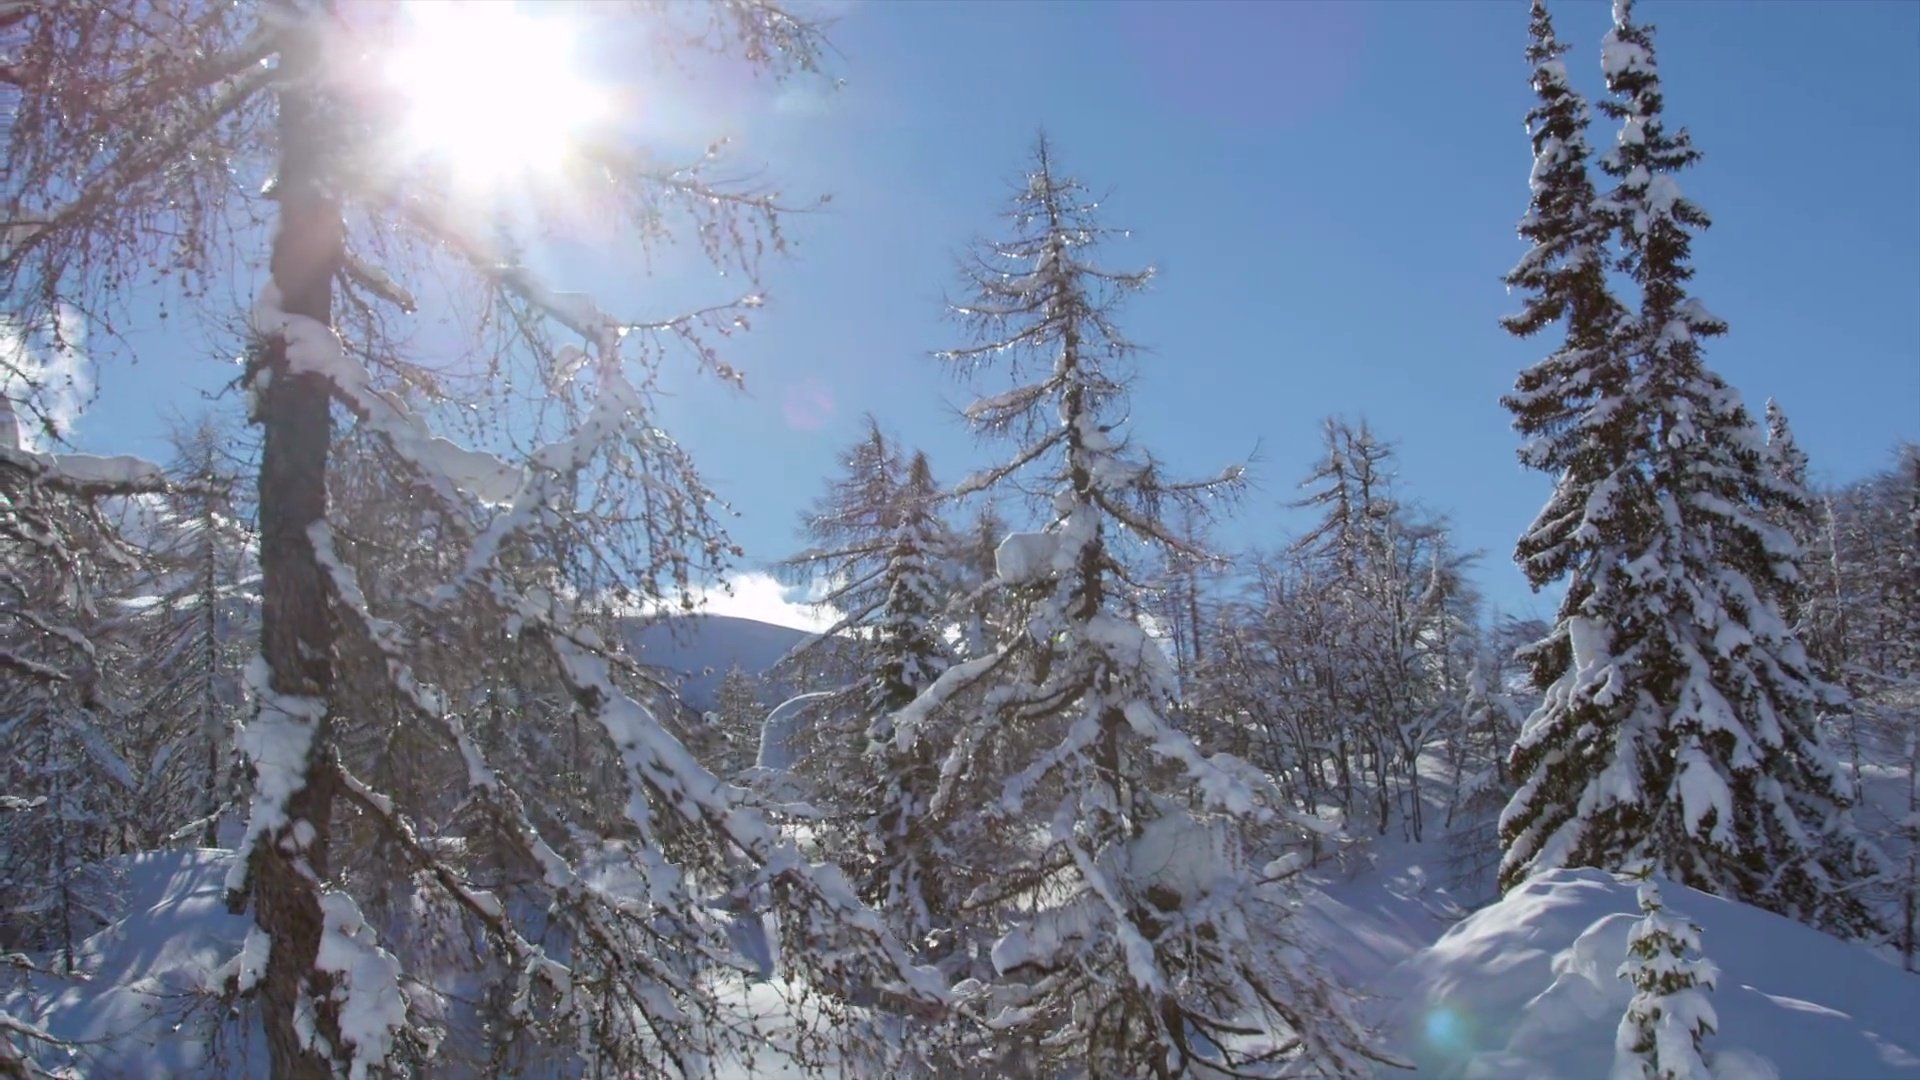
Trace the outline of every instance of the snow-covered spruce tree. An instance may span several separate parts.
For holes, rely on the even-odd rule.
[[[776,571],[789,584],[806,587],[820,612],[835,614],[835,623],[796,646],[776,667],[806,693],[779,709],[781,716],[793,715],[794,722],[777,733],[788,771],[804,779],[812,800],[846,826],[859,815],[851,808],[867,778],[859,774],[865,728],[870,724],[864,687],[874,669],[870,661],[874,625],[884,612],[889,544],[897,522],[898,496],[904,478],[904,460],[896,442],[870,413],[864,420],[864,432],[843,452],[838,471],[827,480],[826,489],[800,514],[799,532],[807,547],[777,564]],[[842,835],[842,848],[852,841],[850,835]]]
[[[948,926],[954,898],[945,869],[947,858],[930,826],[928,809],[938,782],[938,756],[948,742],[937,721],[925,725],[907,746],[896,745],[889,718],[923,694],[952,662],[943,619],[950,597],[951,575],[945,565],[952,543],[936,510],[941,496],[925,454],[916,452],[908,463],[905,479],[897,496],[899,511],[884,577],[888,592],[875,629],[873,674],[865,689],[867,715],[873,718],[864,734],[868,771],[876,776],[875,803],[866,818],[866,849],[871,861],[859,878],[869,899],[894,919],[909,942],[923,943]]]
[[[1544,226],[1557,185],[1550,163],[1568,160],[1567,137],[1545,137],[1553,120],[1536,121],[1535,246],[1513,280],[1528,292],[1528,308],[1509,327],[1525,331],[1566,315],[1569,345],[1525,374],[1507,402],[1528,442],[1522,459],[1560,475],[1554,496],[1519,546],[1518,558],[1537,586],[1565,576],[1569,587],[1554,634],[1532,652],[1546,695],[1516,744],[1512,764],[1521,784],[1502,818],[1504,887],[1541,868],[1572,865],[1614,868],[1646,859],[1662,875],[1845,934],[1863,931],[1874,921],[1853,887],[1873,865],[1848,816],[1849,786],[1821,739],[1814,712],[1825,693],[1776,600],[1799,576],[1793,538],[1766,519],[1769,510],[1797,497],[1770,473],[1760,434],[1735,392],[1702,362],[1701,344],[1727,327],[1687,293],[1691,233],[1708,225],[1705,213],[1680,194],[1673,175],[1697,158],[1685,131],[1667,130],[1649,28],[1635,23],[1623,1],[1605,45],[1603,65],[1622,132],[1603,165],[1619,183],[1609,195]],[[1595,219],[1619,234],[1621,266],[1640,288],[1640,310],[1625,316],[1605,297],[1601,267],[1593,261]],[[1558,83],[1557,60],[1536,59],[1536,84]],[[1536,57],[1551,32],[1536,14]]]
[[[1701,956],[1699,927],[1666,909],[1653,878],[1643,870],[1637,894],[1642,916],[1628,932],[1628,956],[1618,970],[1619,977],[1630,982],[1635,992],[1616,1032],[1615,1080],[1710,1080],[1712,1074],[1703,1046],[1704,1038],[1716,1032],[1719,1019],[1706,995],[1716,986],[1717,968]]]
[[[847,468],[802,522],[815,546],[787,561],[788,572],[826,582],[825,601],[844,614],[821,638],[842,639],[859,659],[859,677],[835,689],[813,710],[798,767],[822,800],[830,804],[828,827],[842,835],[843,864],[867,899],[898,926],[908,941],[924,943],[945,922],[950,890],[939,882],[942,865],[926,832],[925,808],[937,777],[938,736],[930,732],[905,752],[893,746],[887,718],[917,698],[952,661],[947,608],[955,590],[954,541],[939,513],[943,497],[924,452],[904,457],[869,417],[868,433],[849,452]]]
[[[1777,500],[1769,516],[1772,523],[1788,532],[1801,554],[1800,575],[1785,584],[1785,591],[1777,598],[1784,617],[1805,646],[1812,650],[1813,611],[1816,599],[1812,591],[1813,575],[1805,568],[1818,559],[1824,538],[1824,508],[1809,487],[1809,458],[1798,446],[1786,413],[1774,398],[1768,397],[1764,410],[1767,470],[1791,497]]]
[[[1525,651],[1537,684],[1543,688],[1557,680],[1570,664],[1569,619],[1578,615],[1598,586],[1591,574],[1610,563],[1621,534],[1638,523],[1621,518],[1631,504],[1622,488],[1640,483],[1631,465],[1632,419],[1623,408],[1631,372],[1616,344],[1627,312],[1608,286],[1610,226],[1596,210],[1597,197],[1589,171],[1589,107],[1568,82],[1563,57],[1569,48],[1557,40],[1544,0],[1534,0],[1527,58],[1533,65],[1532,83],[1539,100],[1526,116],[1534,156],[1528,209],[1518,227],[1530,249],[1505,280],[1525,297],[1523,310],[1502,320],[1504,329],[1525,338],[1564,323],[1564,340],[1547,358],[1521,372],[1514,391],[1502,399],[1525,441],[1519,455],[1525,465],[1557,476],[1553,495],[1515,547],[1515,558],[1535,589],[1565,578],[1568,589],[1552,633]]]
[[[1043,531],[1009,536],[998,552],[998,583],[1022,633],[994,652],[954,665],[893,720],[895,746],[904,753],[945,724],[954,732],[928,812],[962,868],[981,884],[963,899],[963,917],[993,940],[990,973],[956,988],[970,1011],[997,1038],[972,1061],[976,1069],[1037,1076],[1166,1077],[1220,1071],[1259,1076],[1289,1060],[1324,1075],[1359,1075],[1380,1059],[1327,977],[1290,936],[1291,860],[1257,866],[1255,851],[1278,853],[1279,834],[1304,823],[1271,810],[1270,787],[1246,764],[1204,753],[1170,721],[1177,693],[1169,659],[1130,615],[1124,595],[1138,547],[1193,551],[1166,523],[1164,511],[1190,505],[1197,515],[1238,480],[1239,469],[1199,483],[1173,483],[1127,440],[1124,423],[1132,347],[1112,322],[1118,302],[1147,283],[1149,272],[1107,270],[1091,260],[1098,243],[1109,236],[1083,186],[1059,173],[1044,138],[1012,199],[1007,235],[984,246],[968,265],[965,293],[953,311],[976,332],[976,343],[941,355],[965,370],[1000,366],[1015,385],[975,401],[964,413],[980,433],[1012,436],[1011,457],[962,484],[963,494],[1018,483],[1047,509]]]
[[[584,297],[547,288],[518,258],[516,238],[594,220],[597,236],[631,248],[687,234],[715,264],[754,280],[761,252],[780,249],[778,198],[715,178],[719,149],[679,166],[610,130],[577,141],[553,175],[591,183],[522,192],[492,215],[430,149],[405,145],[406,89],[380,77],[384,49],[408,34],[409,7],[352,7],[288,0],[222,4],[159,0],[127,10],[54,2],[10,11],[7,80],[16,93],[0,186],[9,244],[0,253],[0,290],[20,326],[57,327],[63,313],[139,316],[152,298],[199,300],[248,270],[235,252],[263,251],[268,275],[251,316],[260,343],[244,374],[263,442],[258,474],[261,598],[260,654],[247,673],[257,709],[239,739],[253,771],[251,816],[228,891],[255,927],[229,974],[231,988],[256,1000],[274,1075],[299,1079],[400,1069],[462,1001],[436,995],[431,970],[407,967],[365,920],[335,844],[343,816],[367,824],[455,916],[476,951],[510,976],[509,1029],[473,1027],[485,1040],[531,1035],[583,1071],[698,1075],[765,1038],[722,999],[725,971],[744,966],[715,912],[754,896],[779,905],[792,985],[886,993],[907,1006],[937,1008],[943,992],[895,946],[836,871],[813,867],[687,753],[644,704],[628,661],[593,624],[592,605],[674,603],[731,552],[692,461],[653,420],[653,371],[678,347],[702,370],[734,379],[713,342],[741,327],[755,294],[685,314],[610,315]],[[469,732],[470,699],[436,682],[448,640],[464,637],[484,649],[515,641],[544,689],[562,694],[592,730],[622,812],[616,827],[595,836],[541,828],[521,794],[526,778],[495,767]],[[449,827],[367,785],[335,738],[377,691],[464,779],[468,825],[537,871],[538,925],[476,884]],[[334,528],[328,501],[337,420],[361,432],[412,487],[447,572],[370,594],[358,577],[361,538]],[[728,0],[706,6],[647,4],[569,11],[583,20],[666,20],[636,37],[714,49],[773,73],[812,69],[819,45],[815,29],[765,0]],[[412,336],[414,275],[473,303],[448,305],[472,334],[469,366],[423,362]]]

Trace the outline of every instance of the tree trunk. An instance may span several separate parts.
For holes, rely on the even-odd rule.
[[[270,380],[258,411],[265,437],[258,484],[263,591],[261,648],[273,694],[331,702],[333,633],[325,585],[308,530],[326,514],[326,476],[331,435],[329,389],[324,376],[291,373],[284,339],[265,344],[264,366]],[[271,950],[261,992],[272,1076],[292,1080],[331,1077],[330,1058],[343,1053],[336,1006],[330,1000],[334,979],[314,967],[323,931],[320,884],[327,876],[331,810],[337,788],[327,718],[317,720],[305,764],[304,784],[288,798],[285,824],[260,837],[252,850],[250,881],[256,925],[271,938]],[[282,59],[287,73],[278,98],[281,159],[278,181],[279,225],[270,267],[285,312],[331,324],[332,278],[340,264],[343,240],[339,208],[323,191],[321,108],[308,76],[317,61],[315,43],[290,44]],[[295,1017],[308,1010],[319,1047],[302,1041]]]

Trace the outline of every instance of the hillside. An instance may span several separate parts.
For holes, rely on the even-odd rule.
[[[625,641],[630,652],[643,662],[679,675],[680,692],[686,705],[700,711],[710,707],[715,692],[728,669],[736,663],[748,674],[762,675],[810,634],[804,631],[738,617],[696,614],[637,624],[630,627]]]

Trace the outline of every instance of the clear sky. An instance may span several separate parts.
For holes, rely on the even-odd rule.
[[[1208,473],[1259,448],[1253,493],[1217,538],[1227,546],[1282,543],[1300,518],[1283,508],[1316,450],[1321,416],[1364,416],[1399,448],[1403,493],[1449,515],[1462,546],[1487,552],[1478,577],[1491,599],[1511,612],[1548,614],[1510,564],[1511,542],[1546,497],[1548,478],[1520,470],[1500,394],[1550,343],[1508,339],[1496,321],[1516,306],[1499,279],[1523,251],[1513,228],[1526,203],[1528,75],[1524,2],[874,2],[834,5],[837,89],[728,87],[717,106],[688,104],[707,84],[686,77],[644,76],[663,126],[704,141],[719,129],[737,136],[735,152],[798,200],[831,193],[829,208],[791,223],[794,255],[766,268],[767,306],[733,356],[747,369],[748,396],[675,378],[665,420],[742,514],[733,530],[755,564],[792,551],[794,521],[869,412],[929,455],[947,480],[983,459],[951,412],[967,396],[926,353],[959,340],[940,310],[957,252],[994,225],[1036,129],[1045,126],[1068,169],[1109,192],[1110,223],[1134,230],[1107,258],[1157,266],[1161,275],[1121,321],[1147,347],[1133,412],[1137,439],[1179,468]],[[1842,481],[1881,466],[1895,440],[1920,438],[1920,4],[1907,0],[1644,1],[1639,14],[1654,23],[1670,121],[1690,127],[1706,159],[1680,183],[1716,220],[1696,246],[1695,293],[1732,326],[1707,357],[1758,408],[1769,394],[1784,404],[1819,478]],[[179,371],[144,362],[138,371],[102,371],[103,397],[80,429],[88,448],[154,452],[146,413]],[[682,295],[712,272],[669,256],[644,280],[573,244],[541,254],[560,287],[616,292],[637,303]],[[1577,86],[1597,96],[1605,4],[1560,2],[1553,9]],[[1596,116],[1594,144],[1611,142],[1611,123]]]

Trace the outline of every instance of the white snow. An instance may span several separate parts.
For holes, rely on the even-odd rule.
[[[1654,71],[1654,65],[1651,53],[1641,45],[1623,39],[1615,32],[1609,32],[1602,41],[1602,72],[1611,80],[1623,74]]]
[[[1054,569],[1054,560],[1062,545],[1058,536],[1052,533],[1015,533],[1008,536],[995,551],[995,572],[1004,584],[1011,586],[1029,585],[1041,580]]]
[[[1538,875],[1378,976],[1376,991],[1399,999],[1386,1011],[1399,1048],[1416,1062],[1422,1076],[1582,1080],[1611,1075],[1617,1027],[1633,992],[1616,974],[1639,914],[1634,886],[1598,870],[1557,870]],[[1667,905],[1702,928],[1705,946],[1721,971],[1713,1005],[1721,1024],[1708,1046],[1722,1075],[1859,1078],[1920,1077],[1920,982],[1865,950],[1767,912],[1669,884],[1662,889]]]
[[[808,713],[819,704],[836,695],[824,691],[801,694],[782,703],[769,713],[763,723],[756,764],[760,769],[790,770],[794,762],[793,740],[805,722]]]
[[[352,898],[341,892],[326,892],[321,898],[324,927],[314,967],[334,974],[337,985],[338,1019],[341,1037],[352,1048],[348,1080],[362,1080],[387,1062],[396,1035],[407,1025],[407,1000],[400,987],[401,965],[393,955],[380,947]]]
[[[141,487],[157,490],[165,485],[165,475],[157,464],[127,455],[105,456],[77,454],[51,454],[51,470],[62,478],[79,484],[126,488]]]

